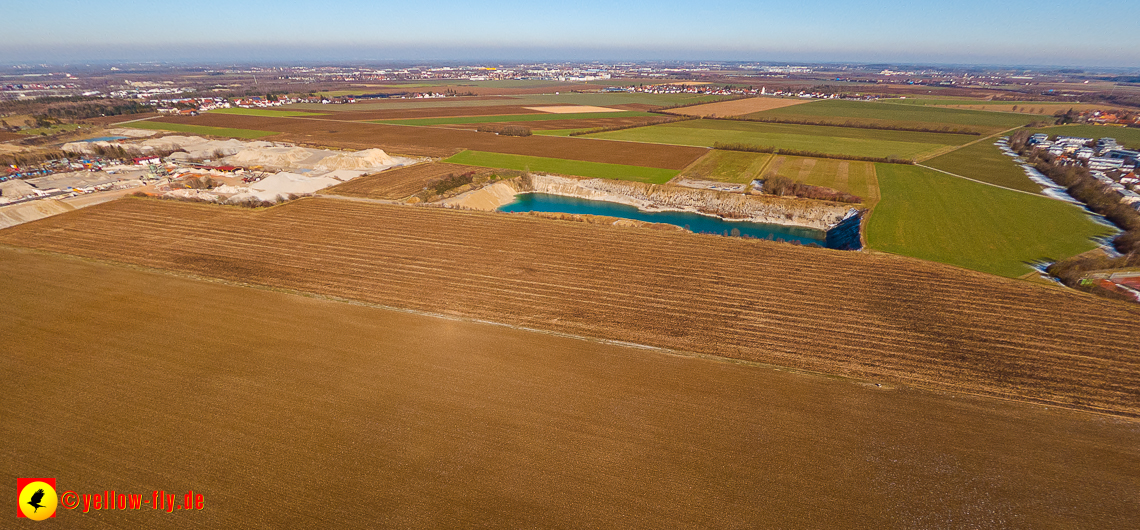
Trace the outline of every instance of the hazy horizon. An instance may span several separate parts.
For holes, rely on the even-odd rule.
[[[422,7],[408,4],[386,5],[350,0],[329,7],[290,1],[221,2],[213,0],[163,4],[127,0],[110,9],[102,5],[66,0],[47,0],[8,7],[12,27],[0,52],[0,63],[124,62],[453,61],[635,61],[644,60],[789,61],[809,62],[1076,66],[1080,67],[1140,67],[1140,35],[1126,21],[1138,19],[1140,4],[1111,0],[1097,4],[1096,9],[1067,7],[1059,2],[1038,1],[986,2],[967,0],[950,5],[931,1],[845,2],[810,0],[798,4],[718,0],[697,5],[673,1],[606,3],[590,0],[558,7],[508,0],[475,4],[441,0]]]

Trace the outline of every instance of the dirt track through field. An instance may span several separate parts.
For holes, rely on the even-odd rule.
[[[196,492],[204,496],[203,511],[59,510],[55,522],[65,528],[797,528],[872,527],[876,528],[1127,527],[1140,517],[1132,485],[1140,474],[1140,435],[1135,424],[1043,407],[871,385],[520,331],[500,326],[448,320],[177,277],[31,252],[0,249],[1,334],[14,338],[0,352],[0,471],[7,476],[55,476],[59,490],[92,493]]]
[[[802,369],[1133,416],[1140,413],[1139,307],[906,258],[805,248],[770,242],[553,221],[515,215],[367,204],[327,199],[305,199],[263,211],[142,199],[124,199],[0,231],[0,242],[361,300],[397,307],[465,316],[536,328],[763,362]]]
[[[680,170],[708,151],[704,148],[546,136],[510,137],[465,130],[338,121],[322,118],[267,117],[217,114],[205,114],[193,117],[173,117],[160,120],[164,122],[281,132],[289,136],[269,138],[312,144],[353,148],[381,148],[394,154],[446,156],[465,149],[511,154],[557,158]]]

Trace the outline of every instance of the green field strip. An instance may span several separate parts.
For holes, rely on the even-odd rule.
[[[1025,125],[1035,120],[1035,116],[1003,112],[996,112],[880,102],[847,101],[843,100],[822,100],[749,114],[748,117],[767,117],[796,119],[873,120],[877,123],[886,125],[893,123],[899,126],[926,125],[932,127],[979,127],[993,129],[1005,129]]]
[[[1099,247],[1093,238],[1111,234],[1113,230],[1091,220],[1082,208],[1062,201],[974,182],[917,166],[876,164],[881,199],[866,226],[868,245],[872,249],[944,263],[1007,277],[1015,278],[1032,271],[1027,262],[1062,259]]]
[[[942,133],[924,133],[843,127],[762,123],[726,120],[690,120],[686,121],[585,135],[590,138],[692,146],[711,147],[718,143],[735,143],[830,154],[884,158],[914,158],[937,151],[949,145],[958,145],[977,137]]]
[[[1037,194],[1042,192],[1041,186],[1031,181],[1014,157],[1007,156],[994,144],[992,137],[987,139],[961,148],[946,154],[924,161],[923,165],[978,181],[1016,190]]]
[[[662,184],[676,176],[681,171],[646,167],[530,156],[495,153],[467,150],[448,158],[443,162],[491,168],[497,168],[569,175],[594,178],[600,178]]]

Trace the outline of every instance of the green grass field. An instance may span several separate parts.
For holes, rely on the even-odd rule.
[[[749,114],[748,117],[767,117],[810,120],[829,120],[837,122],[851,121],[887,125],[931,128],[952,127],[994,132],[1029,124],[1035,117],[1011,113],[956,109],[893,103],[837,100],[822,100]]]
[[[922,164],[959,175],[1009,188],[1040,194],[1043,189],[1029,179],[1013,157],[1003,155],[999,148],[993,144],[993,139],[987,139],[944,155],[927,160]]]
[[[285,110],[241,108],[225,108],[209,111],[209,113],[220,114],[271,117],[319,116],[326,115],[326,114],[311,112],[304,112],[293,110]]]
[[[768,172],[810,185],[830,188],[862,198],[865,206],[872,207],[878,202],[879,193],[874,164],[866,162],[787,156],[778,156],[768,168]]]
[[[912,158],[937,151],[950,145],[961,145],[977,137],[966,135],[893,131],[844,127],[810,126],[721,120],[691,120],[645,127],[593,134],[587,137],[606,139],[695,146],[711,147],[717,142],[738,143],[852,156]]]
[[[771,154],[741,152],[733,151],[713,150],[685,171],[681,176],[686,178],[702,180],[710,180],[730,183],[747,184],[760,176],[773,157]]]
[[[867,231],[868,246],[872,249],[950,264],[1007,277],[1017,277],[1032,271],[1024,262],[1063,259],[1098,247],[1092,237],[1109,234],[1111,230],[1090,220],[1081,208],[1061,201],[1001,189],[953,177],[920,167],[890,164],[876,164],[877,174],[882,198],[868,222]]]
[[[158,130],[164,130],[196,134],[247,139],[252,139],[279,134],[277,132],[230,128],[224,128],[183,124],[149,121],[138,121],[130,124],[131,128]]]
[[[544,172],[586,177],[625,180],[658,184],[665,183],[677,175],[680,171],[645,167],[580,161],[562,159],[472,151],[468,150],[458,153],[443,162],[483,167]]]
[[[906,105],[929,106],[973,105],[978,106],[990,106],[1019,105],[1027,104],[1025,105],[1045,104],[1050,102],[1030,101],[1001,101],[973,99],[935,98],[909,97],[905,99],[895,98],[890,98],[880,99],[879,102],[884,103]]]
[[[423,126],[463,124],[497,123],[540,121],[553,121],[587,119],[616,118],[654,116],[654,114],[636,111],[615,112],[571,113],[562,114],[545,112],[537,114],[473,116],[384,120],[374,120],[369,123]]]
[[[1088,125],[1063,125],[1036,129],[1032,132],[1041,132],[1053,135],[1075,136],[1098,139],[1105,137],[1115,138],[1122,145],[1131,149],[1140,149],[1140,129],[1110,126]]]

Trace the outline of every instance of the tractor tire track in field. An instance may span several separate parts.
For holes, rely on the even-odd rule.
[[[1140,308],[1060,289],[1045,287],[902,257],[805,248],[773,242],[555,221],[528,216],[377,204],[312,197],[261,211],[143,199],[120,200],[0,231],[0,244],[22,246],[432,313],[778,365],[791,368],[950,391],[985,395],[1132,417],[1140,416],[1140,333],[1135,326]]]

